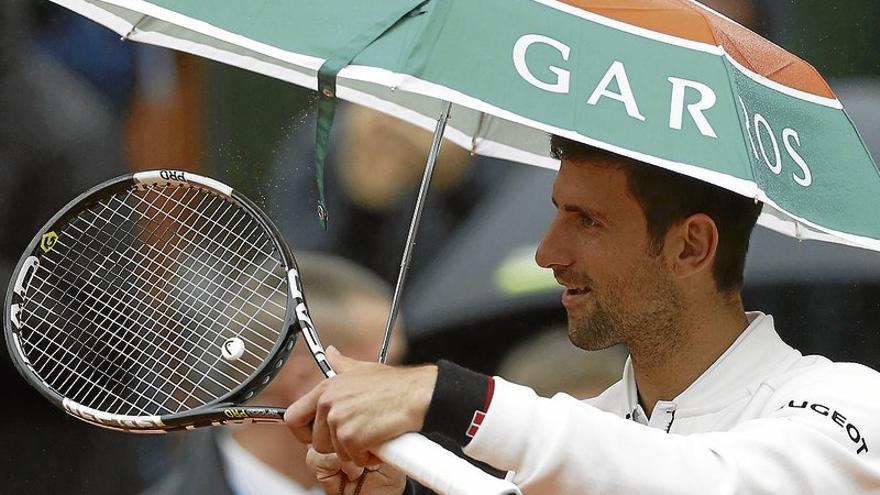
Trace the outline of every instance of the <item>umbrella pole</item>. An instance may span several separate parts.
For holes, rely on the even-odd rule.
[[[433,139],[420,187],[400,266],[400,270],[396,284],[391,306],[378,359],[380,363],[385,363],[387,358],[387,352],[391,337],[392,330],[399,310],[400,299],[410,262],[417,232],[425,200],[433,173],[434,168],[439,152],[444,132],[451,108],[451,102],[444,102],[443,107],[435,128]]]

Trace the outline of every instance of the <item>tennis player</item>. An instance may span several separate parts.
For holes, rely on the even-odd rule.
[[[621,380],[597,397],[582,402],[565,395],[540,398],[531,389],[469,371],[449,362],[413,368],[398,368],[356,361],[331,352],[330,360],[341,375],[321,384],[289,407],[285,419],[298,439],[314,444],[309,463],[319,476],[346,479],[340,470],[347,462],[362,466],[377,462],[368,450],[406,431],[439,432],[455,440],[469,456],[504,471],[527,494],[850,494],[880,493],[880,375],[867,367],[803,355],[780,340],[771,315],[744,311],[740,293],[746,250],[762,205],[705,183],[564,139],[553,138],[553,151],[562,162],[551,196],[558,210],[535,256],[539,265],[551,268],[562,287],[571,342],[590,351],[624,342],[630,354]],[[359,493],[396,494],[415,491],[414,486],[368,474]]]

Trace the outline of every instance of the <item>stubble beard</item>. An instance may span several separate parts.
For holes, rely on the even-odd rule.
[[[682,303],[680,294],[659,259],[652,259],[651,263],[639,270],[642,276],[634,276],[623,281],[603,287],[592,286],[594,290],[591,310],[582,314],[568,313],[568,325],[570,341],[577,347],[590,351],[602,350],[617,344],[626,344],[632,351],[638,348],[641,354],[664,355],[682,340]]]

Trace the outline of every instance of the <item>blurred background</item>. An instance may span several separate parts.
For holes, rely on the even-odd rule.
[[[342,255],[369,268],[394,284],[417,188],[431,135],[357,107],[342,107],[334,127],[327,174],[330,231],[321,233],[314,215],[315,191],[311,154],[314,135],[313,94],[296,86],[180,53],[126,42],[98,25],[43,0],[3,0],[0,9],[0,284],[5,290],[9,274],[29,240],[51,214],[88,187],[127,171],[164,167],[191,170],[217,178],[246,193],[275,218],[294,250],[309,249]],[[554,175],[550,171],[478,157],[448,144],[441,156],[416,247],[403,309],[409,340],[410,363],[447,357],[475,369],[532,384],[545,395],[561,390],[587,397],[617,379],[625,353],[618,348],[599,355],[573,351],[566,341],[560,291],[550,274],[533,265],[534,249],[553,211],[547,196]],[[804,351],[880,368],[880,254],[787,239],[757,228],[746,269],[746,307],[772,313],[785,340]],[[0,375],[10,391],[0,412],[0,494],[136,494],[162,474],[175,441],[166,437],[139,437],[90,428],[52,408],[16,374],[4,352],[0,359]],[[876,0],[714,0],[705,2],[814,64],[831,82],[876,158],[880,155],[880,6]],[[547,373],[548,359],[564,360],[570,367]]]

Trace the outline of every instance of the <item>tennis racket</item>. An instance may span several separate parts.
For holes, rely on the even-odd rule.
[[[268,217],[242,194],[215,180],[175,170],[157,170],[122,176],[99,185],[76,198],[55,215],[32,240],[13,273],[4,306],[5,337],[15,366],[25,379],[54,404],[76,418],[97,426],[130,432],[155,433],[234,423],[282,423],[285,409],[245,405],[281,368],[300,334],[325,377],[334,376],[310,317],[294,257]],[[381,447],[374,454],[440,494],[519,494],[517,487],[482,472],[419,434],[407,434]]]

